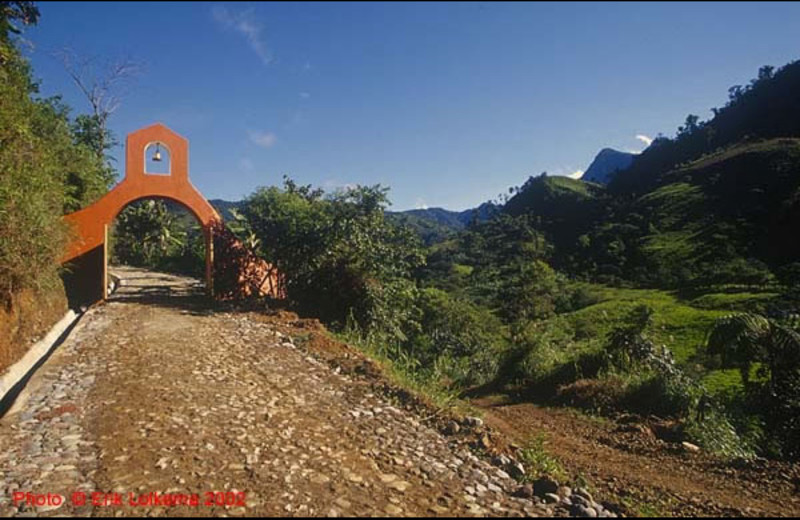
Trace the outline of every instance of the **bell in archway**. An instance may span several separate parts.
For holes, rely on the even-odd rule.
[[[156,162],[160,162],[162,159],[160,149],[158,144],[157,143],[157,148],[152,158],[153,161]]]

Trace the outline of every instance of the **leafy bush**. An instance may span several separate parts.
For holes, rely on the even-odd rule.
[[[426,367],[438,362],[438,372],[460,386],[467,386],[486,383],[496,376],[500,359],[506,347],[507,340],[504,328],[499,319],[486,309],[477,306],[463,299],[453,297],[438,289],[426,289],[421,291],[418,303],[421,318],[419,331],[410,337],[408,344],[414,355]]]
[[[169,256],[177,256],[183,245],[187,234],[176,225],[174,216],[163,201],[151,199],[132,203],[128,206],[118,215],[113,229],[114,239],[114,246],[112,256],[112,261],[135,266],[156,268],[163,264]]]
[[[533,481],[541,477],[550,477],[560,481],[567,481],[567,474],[561,463],[553,456],[548,451],[546,445],[546,438],[542,433],[531,438],[519,452],[519,458],[526,470],[525,481]]]
[[[258,252],[284,275],[288,297],[301,312],[312,314],[332,325],[342,328],[349,323],[365,333],[385,335],[388,341],[405,340],[407,331],[414,328],[416,288],[411,278],[411,272],[423,262],[419,240],[406,228],[391,224],[384,218],[384,209],[388,205],[387,190],[379,186],[368,187],[360,186],[326,195],[322,190],[312,190],[310,186],[299,186],[287,178],[283,190],[276,187],[260,189],[246,199],[242,214],[258,241]]]
[[[699,398],[699,389],[696,385],[688,384],[685,377],[675,377],[666,373],[654,371],[640,374],[629,384],[622,399],[622,408],[644,415],[653,415],[661,417],[682,417],[689,416]]]
[[[38,21],[38,11],[29,2],[12,2],[0,7],[0,256],[0,303],[8,308],[15,294],[27,289],[38,291],[58,287],[59,258],[67,239],[67,231],[61,221],[62,214],[85,206],[105,192],[110,181],[102,160],[85,145],[77,143],[77,137],[72,132],[67,109],[57,98],[37,99],[37,85],[32,81],[29,64],[19,53],[11,34],[19,32],[14,23],[30,24]]]
[[[684,425],[684,433],[694,442],[709,452],[726,459],[750,459],[755,455],[753,446],[743,440],[739,435],[731,422],[724,413],[717,410],[711,410],[701,421],[693,417]]]
[[[707,346],[709,355],[720,357],[723,367],[738,368],[741,374],[749,400],[766,425],[767,441],[771,452],[779,452],[783,457],[795,459],[800,458],[800,334],[797,323],[793,320],[781,322],[755,314],[737,314],[719,318],[709,336]],[[751,377],[755,366],[757,377]]]

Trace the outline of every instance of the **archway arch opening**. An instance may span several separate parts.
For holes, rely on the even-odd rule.
[[[209,245],[203,223],[190,207],[179,201],[167,197],[149,196],[136,199],[124,205],[114,216],[108,228],[107,239],[107,251],[108,267],[113,272],[115,268],[133,267],[194,278],[202,286],[207,267],[208,249]]]
[[[108,231],[124,208],[141,199],[162,198],[186,206],[201,224],[205,247],[205,277],[207,294],[214,297],[231,298],[254,294],[270,295],[281,299],[284,295],[279,275],[275,268],[248,252],[225,227],[218,212],[189,181],[188,168],[188,141],[161,123],[157,123],[128,134],[126,141],[125,178],[94,204],[65,216],[64,221],[74,234],[60,262],[65,265],[63,280],[71,306],[84,306],[107,298],[108,276]],[[163,163],[169,154],[168,168],[161,168],[162,174],[146,167],[146,163]],[[227,257],[224,262],[215,262],[217,244]],[[223,278],[222,290],[218,292],[216,278]],[[157,151],[161,160],[154,161]],[[199,242],[195,229],[195,243]]]

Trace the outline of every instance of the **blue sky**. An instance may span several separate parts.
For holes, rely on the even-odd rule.
[[[390,185],[394,210],[439,206],[455,210],[473,207],[543,171],[567,175],[586,168],[601,147],[640,151],[645,144],[635,136],[672,135],[690,112],[708,118],[711,108],[724,104],[728,87],[749,82],[762,64],[781,65],[800,57],[800,3],[580,3],[560,4],[538,3],[79,3],[40,3],[41,22],[23,35],[32,44],[28,51],[43,95],[60,94],[79,113],[89,109],[53,52],[67,47],[84,56],[112,59],[127,55],[144,64],[144,70],[131,84],[110,124],[122,143],[127,133],[160,120],[190,140],[190,178],[208,198],[240,199],[258,186],[280,184],[283,174],[330,190],[353,183]],[[122,145],[114,151],[122,167]]]

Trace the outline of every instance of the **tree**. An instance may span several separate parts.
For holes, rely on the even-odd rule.
[[[26,290],[52,289],[58,286],[59,260],[67,235],[61,220],[62,214],[86,204],[97,192],[93,189],[75,189],[74,177],[81,176],[87,181],[86,186],[95,186],[93,179],[100,168],[95,156],[85,147],[75,143],[68,119],[68,109],[58,98],[42,99],[37,97],[37,88],[31,77],[30,65],[17,48],[12,35],[20,32],[18,25],[29,25],[38,22],[38,10],[29,2],[0,2],[0,304],[11,307],[15,296]]]
[[[358,186],[326,195],[322,190],[296,184],[285,177],[283,190],[277,187],[261,188],[247,198],[241,213],[247,220],[246,234],[252,232],[258,240],[259,253],[285,276],[286,288],[290,300],[303,312],[308,312],[331,324],[342,326],[348,321],[366,332],[384,333],[394,338],[404,337],[403,329],[412,318],[415,294],[411,273],[423,260],[419,240],[409,229],[386,220],[385,209],[388,204],[387,189],[380,186]]]
[[[745,93],[745,89],[743,89],[742,85],[734,85],[728,89],[729,102],[727,103],[730,105],[735,103],[741,99]]]
[[[97,57],[80,57],[71,49],[64,49],[56,53],[70,77],[85,97],[91,108],[91,114],[77,117],[73,127],[78,141],[90,147],[109,167],[113,177],[113,170],[110,164],[111,158],[106,154],[117,142],[108,126],[109,119],[120,106],[126,84],[141,73],[143,66],[128,56],[101,63]]]
[[[699,118],[697,115],[689,114],[686,118],[685,122],[683,126],[679,127],[678,132],[679,137],[686,135],[686,136],[694,134],[698,130],[699,126],[698,122]]]
[[[772,79],[774,74],[775,67],[766,65],[759,68],[757,79],[753,82],[766,81]]]
[[[21,34],[21,29],[16,26],[14,22],[18,22],[24,25],[35,25],[38,21],[40,13],[34,3],[29,1],[0,1],[0,40],[7,43],[11,34]],[[5,53],[1,57],[5,57]],[[0,63],[4,63],[3,59]]]

